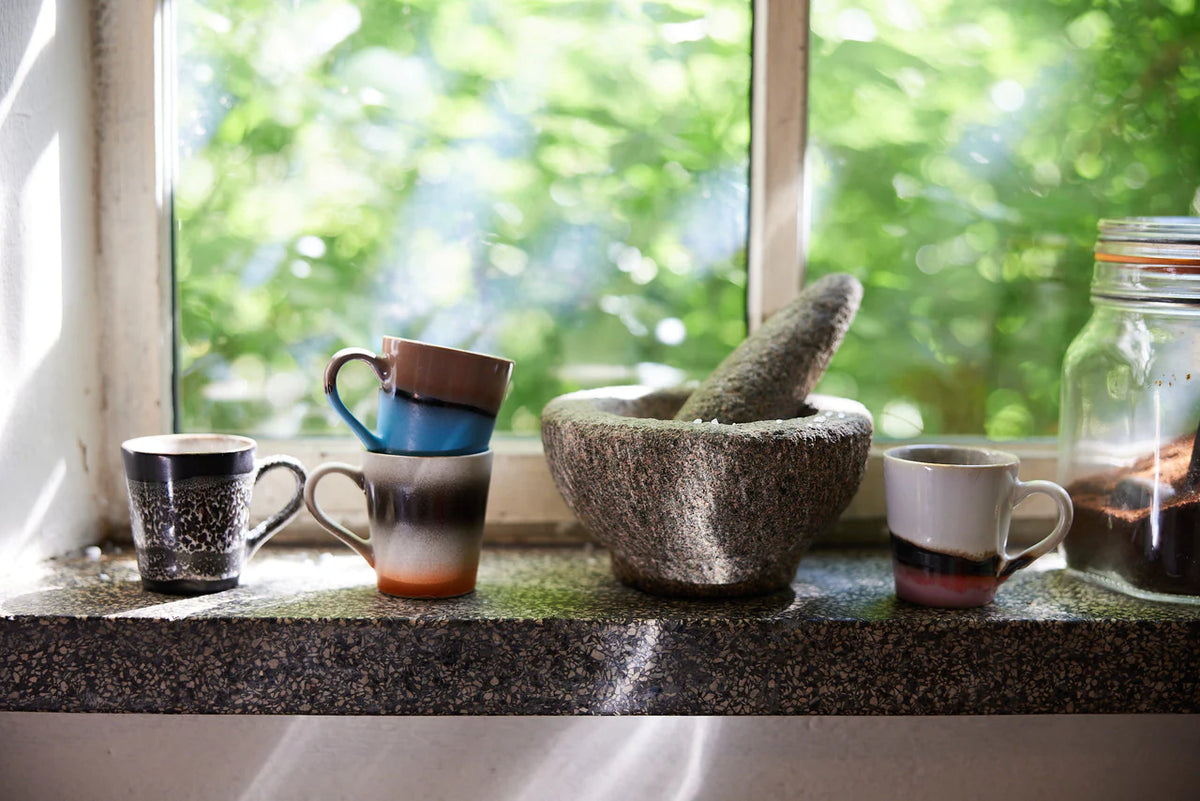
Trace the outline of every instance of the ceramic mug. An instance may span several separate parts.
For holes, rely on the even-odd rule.
[[[393,337],[384,337],[380,355],[361,348],[347,348],[334,353],[324,373],[324,390],[329,403],[369,451],[405,455],[456,455],[478,453],[487,450],[514,363],[504,358]],[[350,360],[360,360],[369,364],[380,382],[378,414],[379,434],[371,431],[349,412],[337,393],[336,380],[339,370]]]
[[[306,475],[302,463],[285,455],[256,460],[256,442],[250,438],[221,434],[172,434],[129,439],[122,444],[133,536],[142,585],[147,590],[177,594],[196,594],[220,591],[237,586],[243,565],[263,544],[295,517],[301,508]],[[254,528],[247,530],[253,487],[266,472],[279,468],[291,471],[298,486],[284,507]]]
[[[375,570],[378,589],[385,594],[410,598],[446,598],[465,594],[474,590],[482,540],[493,455],[491,450],[476,454],[453,456],[408,456],[364,452],[362,468],[338,462],[322,464],[313,471],[305,487],[305,501],[313,517],[328,531],[364,557]],[[327,516],[315,500],[316,486],[325,476],[335,473],[345,475],[355,482],[366,497],[370,535],[365,538]]]
[[[1057,546],[1069,530],[1073,515],[1072,501],[1064,488],[1050,481],[1021,482],[1018,478],[1019,459],[1014,455],[990,449],[937,445],[913,445],[888,449],[884,455],[884,475],[897,597],[928,606],[960,608],[980,606],[992,601],[1000,585],[1010,576]],[[1012,557],[1006,549],[1013,507],[1033,493],[1045,493],[1058,505],[1058,519],[1051,533],[1035,545]]]

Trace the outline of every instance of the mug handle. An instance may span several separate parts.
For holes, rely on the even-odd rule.
[[[997,577],[1003,581],[1018,570],[1027,566],[1059,545],[1069,531],[1073,518],[1073,504],[1067,491],[1056,483],[1045,480],[1037,480],[1026,482],[1016,480],[1012,498],[1014,507],[1030,495],[1040,493],[1050,496],[1058,508],[1058,520],[1052,532],[1044,539],[1013,557],[1008,557],[1007,553],[1003,551]]]
[[[316,486],[321,479],[327,475],[335,473],[345,475],[355,482],[358,487],[365,492],[363,473],[361,469],[348,464],[337,462],[330,462],[318,466],[310,475],[304,488],[304,502],[312,515],[320,525],[366,559],[369,564],[374,567],[373,550],[369,539],[361,537],[346,527],[328,517],[318,504],[315,497]]]
[[[348,362],[354,360],[363,361],[370,365],[375,375],[381,383],[385,382],[389,369],[388,364],[384,358],[368,350],[361,348],[351,347],[340,350],[333,355],[326,367],[324,375],[324,391],[328,401],[334,410],[348,425],[368,450],[375,451],[385,451],[386,447],[382,440],[353,416],[344,404],[337,391],[336,381],[338,372]]]
[[[290,456],[278,455],[255,461],[255,485],[268,471],[278,468],[285,468],[291,471],[296,479],[296,489],[284,507],[252,529],[247,535],[246,552],[246,559],[251,558],[261,546],[295,517],[303,506],[303,493],[307,478],[306,472],[302,463]]]

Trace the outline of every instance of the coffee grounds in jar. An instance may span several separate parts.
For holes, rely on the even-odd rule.
[[[1114,575],[1140,589],[1163,594],[1200,595],[1200,488],[1188,485],[1187,476],[1193,452],[1193,437],[1189,435],[1169,442],[1160,449],[1156,477],[1154,453],[1146,455],[1128,467],[1080,479],[1067,487],[1075,507],[1074,521],[1064,544],[1069,567],[1105,575]],[[1153,506],[1156,482],[1158,486],[1158,507]]]

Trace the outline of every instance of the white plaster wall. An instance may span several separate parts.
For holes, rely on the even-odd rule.
[[[94,542],[100,536],[98,486],[91,471],[100,449],[100,396],[93,260],[94,245],[93,152],[88,4],[83,0],[1,0],[0,5],[0,573],[24,563]]]
[[[881,799],[960,800],[1189,799],[1200,797],[1200,718],[1193,716],[1132,716],[965,718],[485,718],[481,719],[140,716],[0,713],[0,796],[7,799],[323,799],[422,799],[688,801],[703,799]]]

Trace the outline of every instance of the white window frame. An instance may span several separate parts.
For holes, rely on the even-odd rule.
[[[173,91],[163,81],[171,72],[172,0],[97,0],[94,21],[97,145],[96,189],[98,209],[97,266],[105,366],[104,413],[107,440],[101,482],[108,526],[115,531],[129,528],[118,443],[131,436],[173,430],[174,319],[170,204],[174,147]],[[748,264],[748,316],[751,329],[795,297],[804,278],[804,154],[806,141],[809,5],[805,0],[754,0]],[[580,539],[582,533],[554,486],[537,440],[498,436],[488,514],[488,537],[493,540],[544,541]],[[359,462],[361,449],[349,434],[346,438],[259,439],[259,454],[289,453],[311,468],[324,461]],[[879,448],[873,448],[863,486],[842,519],[861,528],[884,517],[884,502]],[[361,493],[347,481],[323,483],[321,501],[328,512],[354,526],[366,525]],[[1053,478],[1055,458],[1052,442],[1017,445],[1025,477]],[[306,514],[281,537],[281,541],[310,539],[317,526]],[[256,498],[264,507],[281,504],[287,486],[266,484]],[[1034,503],[1021,506],[1021,517],[1049,517],[1052,513]]]

